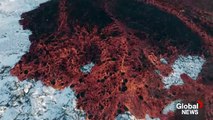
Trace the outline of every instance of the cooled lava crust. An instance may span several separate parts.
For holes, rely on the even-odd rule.
[[[66,87],[71,87],[76,93],[78,100],[77,107],[83,109],[87,114],[87,119],[98,120],[113,120],[117,115],[126,111],[130,111],[137,118],[144,118],[146,114],[163,119],[179,119],[173,112],[168,115],[162,115],[163,108],[173,100],[181,99],[190,102],[200,100],[204,101],[205,118],[210,120],[213,116],[212,105],[213,107],[213,78],[212,74],[213,70],[212,58],[213,52],[212,34],[213,28],[212,4],[211,0],[197,0],[197,2],[181,0],[177,0],[170,2],[167,0],[97,0],[52,0],[41,5],[34,10],[24,13],[20,21],[24,29],[28,29],[32,31],[30,37],[31,45],[28,53],[26,53],[11,71],[12,75],[17,76],[20,80],[31,79],[41,80],[46,85],[52,86],[57,89],[62,89]],[[172,72],[171,66],[179,55],[195,55],[202,56],[207,60],[201,73],[196,81],[193,80],[185,74],[181,75],[185,85],[173,86],[169,89],[165,89],[160,75],[153,71],[160,70],[162,75],[166,76]],[[92,61],[95,65],[90,73],[81,73],[80,68]],[[159,58],[164,58],[168,60],[169,64],[162,64]]]

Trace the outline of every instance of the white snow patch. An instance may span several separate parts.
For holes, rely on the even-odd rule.
[[[161,58],[160,61],[160,62],[164,64],[168,64],[167,60],[165,58]]]
[[[147,114],[146,113],[145,120],[160,120],[160,118],[152,118]]]
[[[38,120],[51,119],[49,120],[56,119],[63,119],[76,120],[76,119],[80,120],[84,120],[85,116],[84,112],[77,109],[76,108],[76,98],[74,92],[69,88],[64,88],[66,89],[60,91],[55,89],[51,87],[44,86],[40,81],[36,82],[32,80],[20,82],[17,78],[13,77],[8,74],[4,73],[5,76],[1,79],[0,84],[0,96],[4,99],[0,99],[0,119],[4,120],[17,119],[29,119]]]
[[[95,65],[92,61],[91,63],[85,65],[80,68],[81,72],[82,72],[86,74],[91,72],[92,67],[96,66]]]
[[[116,120],[138,120],[134,117],[136,116],[133,116],[130,112],[126,112],[123,114],[119,114],[116,118]]]
[[[147,114],[146,113],[145,118],[141,119],[139,119],[134,116],[128,111],[123,114],[119,114],[116,118],[115,120],[161,120],[158,118],[152,118]]]
[[[31,10],[37,7],[41,3],[48,1],[49,0],[0,0],[0,99],[0,120],[11,120],[15,119],[24,120],[28,119],[31,120],[42,120],[46,119],[50,120],[55,119],[60,120],[64,119],[71,120],[85,120],[85,112],[76,109],[76,99],[75,94],[70,88],[66,88],[63,90],[56,90],[51,87],[44,86],[41,82],[36,82],[32,80],[20,82],[17,78],[10,75],[9,72],[12,67],[20,60],[21,56],[29,50],[30,42],[28,38],[31,32],[27,30],[23,30],[21,25],[19,25],[20,15],[24,12]]]
[[[172,101],[171,103],[164,107],[163,111],[161,112],[166,115],[167,114],[170,112],[174,112],[176,109],[176,104],[182,101],[180,100],[174,100],[176,101]]]
[[[196,80],[198,76],[198,75],[200,72],[205,61],[202,57],[196,56],[179,56],[179,57],[175,62],[172,67],[173,71],[173,73],[172,73],[167,77],[163,77],[163,80],[162,80],[165,85],[165,88],[169,89],[171,87],[169,86],[176,85],[181,85],[183,84],[183,80],[181,79],[180,75],[184,73],[186,74],[194,80]]]

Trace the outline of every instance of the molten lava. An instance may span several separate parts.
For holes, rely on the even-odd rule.
[[[78,108],[82,108],[87,114],[87,119],[100,120],[113,120],[118,114],[129,111],[138,118],[144,118],[146,113],[153,117],[166,118],[170,116],[163,116],[161,112],[165,106],[175,99],[182,99],[188,101],[196,101],[198,97],[205,101],[206,118],[212,118],[213,114],[210,107],[213,103],[213,86],[205,82],[213,83],[212,76],[208,74],[213,70],[207,66],[203,70],[202,74],[197,81],[192,81],[189,77],[182,75],[182,79],[186,81],[184,85],[178,86],[172,86],[171,89],[165,89],[160,76],[153,71],[158,70],[165,76],[172,72],[171,65],[177,59],[179,55],[204,55],[207,61],[207,64],[212,65],[213,46],[211,34],[207,33],[212,29],[212,23],[207,19],[201,18],[198,23],[193,22],[191,15],[200,15],[199,7],[195,10],[190,11],[190,16],[185,12],[179,11],[184,8],[184,3],[176,6],[177,2],[171,3],[166,0],[163,2],[159,0],[146,1],[142,0],[116,0],[112,1],[84,0],[53,0],[40,5],[40,7],[32,11],[23,14],[20,22],[24,28],[32,31],[30,38],[31,44],[29,52],[25,54],[11,71],[12,74],[17,76],[21,80],[29,79],[33,78],[42,81],[44,84],[52,86],[57,89],[62,89],[69,86],[76,91],[78,100]],[[84,73],[79,69],[84,65],[91,63],[95,64],[90,73]],[[164,65],[160,61],[161,57],[166,59],[170,62]]]

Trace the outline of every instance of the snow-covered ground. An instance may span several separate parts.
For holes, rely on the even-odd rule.
[[[5,75],[1,78],[0,85],[0,116],[1,120],[15,120],[13,119],[22,120],[28,120],[26,119],[33,120],[51,120],[55,119],[60,120],[84,120],[85,116],[84,112],[77,109],[76,108],[76,98],[73,91],[71,89],[67,88],[61,91],[53,89],[54,88],[44,86],[41,82],[36,82],[32,80],[28,81],[19,82],[16,78],[9,76],[11,75],[3,74]],[[4,72],[6,72],[11,68],[9,68]]]
[[[202,69],[202,67],[205,62],[205,61],[202,57],[196,56],[179,56],[179,57],[172,66],[173,71],[169,76],[165,77],[163,77],[163,80],[162,80],[165,85],[165,88],[169,89],[171,87],[169,86],[176,85],[181,85],[183,84],[183,80],[181,79],[180,75],[184,73],[186,74],[194,80],[196,80],[198,76]]]
[[[181,100],[177,100],[173,101],[169,104],[166,106],[165,107],[162,112],[164,114],[168,114],[170,112],[174,112],[176,109],[176,104],[181,102]]]
[[[158,118],[152,118],[147,114],[146,114],[144,119],[138,119],[129,112],[125,112],[124,114],[119,114],[116,118],[116,120],[161,120]]]
[[[81,72],[82,72],[86,74],[90,73],[93,66],[94,68],[95,64],[92,62],[90,63],[85,65],[80,68]]]

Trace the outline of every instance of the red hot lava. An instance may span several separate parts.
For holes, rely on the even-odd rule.
[[[21,80],[29,79],[33,78],[42,81],[44,84],[52,86],[57,89],[62,89],[69,86],[76,91],[78,102],[78,108],[82,108],[87,114],[87,119],[100,120],[112,120],[119,114],[125,111],[129,111],[138,118],[144,118],[146,113],[153,117],[159,117],[163,119],[169,119],[171,116],[162,115],[161,111],[170,102],[177,99],[182,99],[186,101],[196,101],[198,97],[205,101],[205,107],[206,111],[205,116],[209,120],[213,115],[211,108],[213,101],[212,85],[207,83],[212,83],[212,76],[209,74],[212,68],[206,66],[197,81],[193,81],[188,77],[183,75],[183,79],[187,82],[181,86],[172,86],[171,89],[165,89],[160,76],[153,71],[160,70],[162,74],[166,76],[172,71],[171,65],[179,55],[205,55],[208,64],[212,66],[212,37],[209,31],[212,31],[212,22],[207,19],[202,18],[196,23],[196,19],[189,20],[203,12],[202,6],[188,12],[189,8],[186,8],[186,12],[179,12],[184,8],[187,3],[178,4],[177,0],[173,4],[166,0],[162,1],[158,0],[147,1],[141,0],[116,0],[112,1],[84,0],[53,0],[40,5],[37,9],[23,14],[20,22],[24,28],[32,31],[30,38],[31,44],[29,52],[24,55],[11,71],[12,74],[17,76]],[[90,73],[85,74],[79,69],[84,65],[91,63],[95,64]],[[159,58],[164,58],[168,60],[169,64],[162,64]]]

